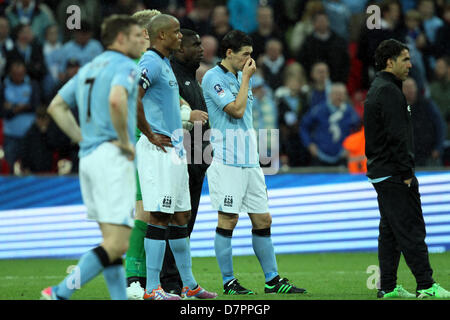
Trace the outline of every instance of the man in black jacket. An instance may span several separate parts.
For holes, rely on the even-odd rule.
[[[378,256],[380,267],[380,286],[377,297],[381,298],[438,297],[450,297],[450,293],[434,282],[428,254],[428,249],[425,241],[426,231],[422,212],[417,179],[414,174],[414,151],[413,134],[411,120],[411,110],[402,91],[402,82],[407,79],[411,65],[408,47],[397,40],[389,39],[381,42],[375,52],[375,68],[380,71],[372,83],[367,95],[364,107],[364,119],[368,176],[378,195],[378,203],[381,217],[379,227],[378,250]],[[400,286],[396,284],[398,268],[401,252],[417,281],[416,295],[411,294]]]
[[[191,202],[191,216],[188,225],[188,231],[189,237],[192,232],[196,218],[204,179],[208,165],[203,158],[203,152],[209,144],[209,139],[203,139],[204,133],[209,129],[209,125],[206,105],[201,88],[196,78],[196,71],[199,67],[203,56],[203,49],[199,35],[194,31],[187,29],[180,29],[183,36],[180,50],[173,54],[171,58],[171,65],[178,82],[180,96],[188,103],[190,108],[183,106],[181,111],[184,128],[190,131],[190,139],[184,139],[185,147],[187,154],[188,163],[190,198]],[[162,287],[168,292],[177,293],[181,292],[181,287],[182,283],[172,254],[168,245],[166,251],[162,270],[160,278]],[[192,125],[185,126],[187,121]]]

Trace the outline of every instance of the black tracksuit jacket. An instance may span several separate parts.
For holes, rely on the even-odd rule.
[[[364,106],[365,147],[365,151],[367,159],[367,176],[372,179],[388,176],[399,176],[404,180],[408,179],[414,176],[414,150],[413,133],[411,119],[411,109],[408,105],[405,97],[402,92],[402,81],[389,72],[382,71],[377,74],[369,89]]]

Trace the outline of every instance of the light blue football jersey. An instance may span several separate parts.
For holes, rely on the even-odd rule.
[[[139,62],[139,67],[141,74],[140,85],[146,92],[142,99],[143,106],[146,119],[150,126],[152,131],[170,137],[176,152],[180,157],[184,154],[182,125],[180,109],[179,90],[177,80],[173,72],[169,59],[153,48],[146,51],[141,58]]]
[[[134,61],[125,55],[117,51],[108,50],[95,58],[89,63],[82,67],[74,77],[60,89],[58,93],[69,106],[73,107],[78,106],[80,129],[81,127],[82,139],[80,145],[79,158],[83,157],[89,154],[98,146],[104,142],[118,139],[118,135],[113,126],[110,114],[109,101],[110,90],[114,86],[118,85],[124,87],[128,94],[128,105],[127,126],[129,138],[131,143],[135,144],[135,134],[137,118],[136,109],[138,87],[139,73],[138,69]]]
[[[202,80],[202,87],[205,100],[207,106],[211,130],[210,140],[213,148],[213,156],[214,160],[220,161],[227,165],[243,167],[259,167],[259,158],[256,135],[253,126],[252,108],[253,100],[253,96],[251,88],[251,79],[249,86],[247,104],[243,117],[239,120],[229,115],[223,110],[226,105],[236,100],[242,80],[242,72],[238,71],[237,76],[230,72],[223,65],[219,64],[217,66],[207,71]]]

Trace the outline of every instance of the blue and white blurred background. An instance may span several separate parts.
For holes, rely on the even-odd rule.
[[[277,253],[300,253],[346,251],[377,251],[378,226],[379,216],[375,191],[364,175],[354,175],[337,173],[329,174],[283,174],[265,177],[268,190],[270,211],[273,217],[272,237]],[[54,257],[78,258],[81,254],[99,244],[101,239],[97,223],[86,220],[86,212],[82,201],[77,177],[0,177],[0,259],[23,258]],[[418,172],[423,212],[427,229],[426,241],[431,252],[438,252],[450,250],[450,173],[436,172]],[[205,181],[197,219],[191,239],[192,257],[214,256],[214,237],[216,225],[217,213],[211,210],[207,184]],[[233,254],[238,255],[253,254],[251,243],[251,223],[246,214],[242,214],[233,235]]]

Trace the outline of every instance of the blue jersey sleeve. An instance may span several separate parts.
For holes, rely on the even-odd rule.
[[[134,63],[131,60],[130,63],[126,63],[118,68],[114,77],[111,83],[111,87],[118,85],[123,86],[127,90],[128,94],[132,93],[137,83],[137,79],[139,75],[138,69]]]
[[[212,72],[203,78],[202,83],[202,87],[204,94],[210,98],[218,108],[223,109],[227,105],[232,102],[236,100],[236,98],[230,89],[225,79],[215,76]]]
[[[156,79],[160,76],[161,68],[161,62],[156,59],[149,53],[144,54],[139,62],[140,77],[139,81],[139,85],[146,91]]]
[[[62,98],[71,108],[75,108],[76,106],[76,95],[78,79],[78,74],[77,74],[68,81],[58,92],[58,93]]]

